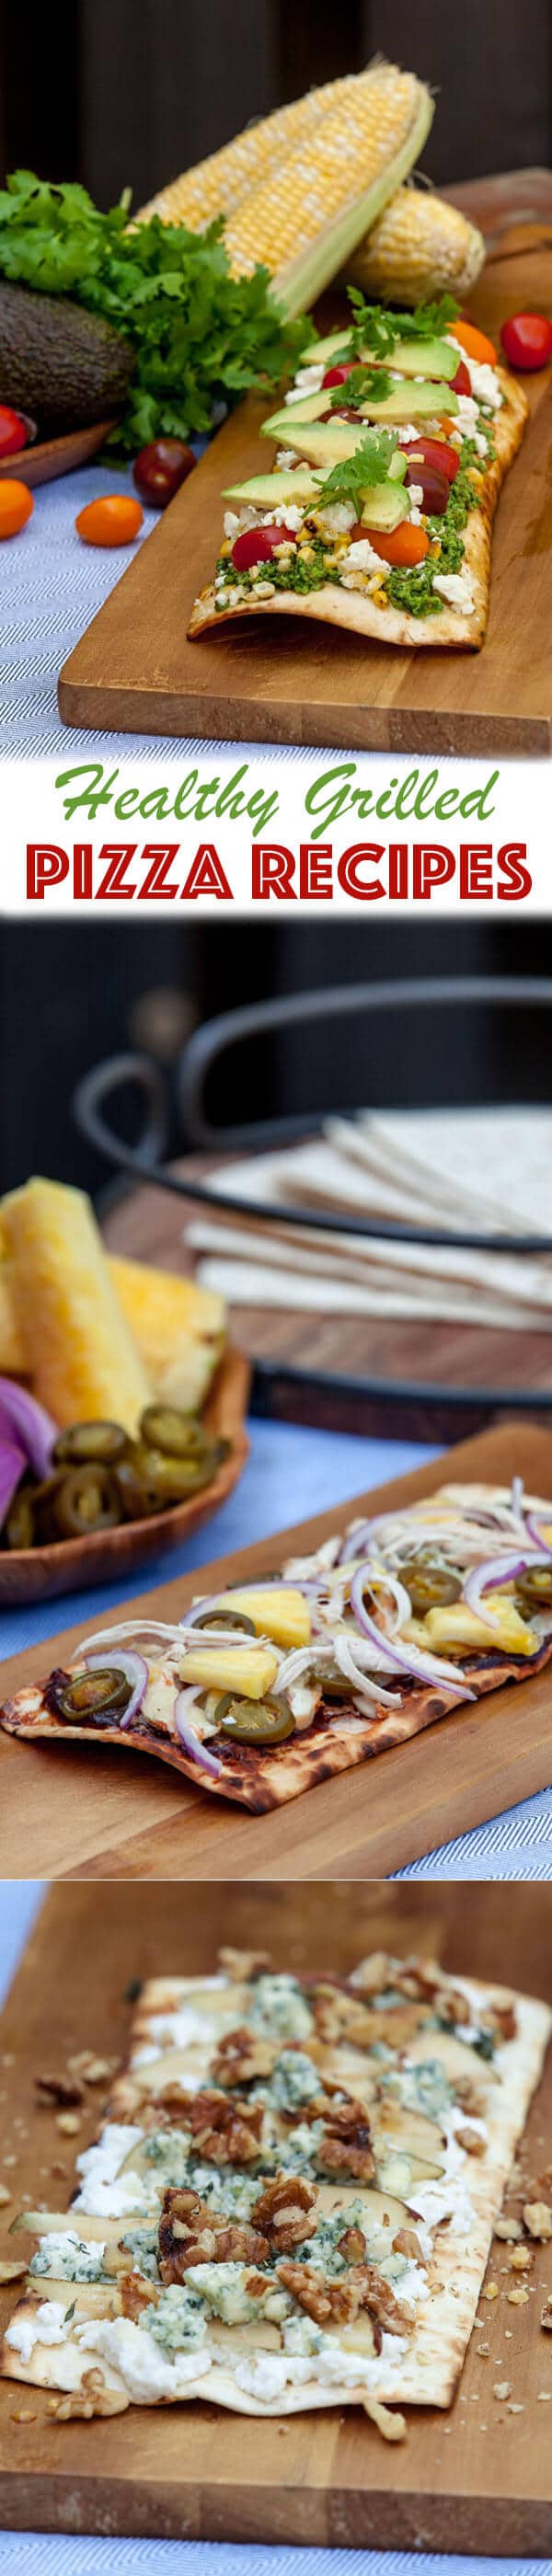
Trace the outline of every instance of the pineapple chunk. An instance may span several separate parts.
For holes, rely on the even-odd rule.
[[[510,1596],[497,1590],[489,1603],[495,1624],[492,1631],[487,1623],[461,1601],[445,1606],[431,1608],[422,1621],[410,1621],[403,1632],[405,1637],[421,1647],[445,1654],[480,1649],[490,1651],[495,1647],[521,1655],[535,1653],[535,1639],[530,1629],[521,1618]]]
[[[270,1690],[276,1678],[278,1668],[277,1657],[267,1648],[217,1647],[213,1645],[188,1649],[184,1655],[179,1669],[184,1683],[193,1683],[208,1690],[228,1691],[256,1701],[263,1698]]]
[[[249,1618],[259,1636],[270,1637],[277,1646],[290,1649],[306,1646],[310,1642],[311,1626],[308,1604],[295,1587],[274,1585],[262,1590],[233,1590],[227,1594],[221,1594],[218,1606],[222,1617],[225,1611],[239,1611]]]

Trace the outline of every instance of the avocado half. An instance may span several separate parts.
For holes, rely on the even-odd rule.
[[[0,401],[33,416],[40,436],[50,437],[100,421],[123,410],[135,360],[134,348],[112,325],[65,296],[53,297],[40,291],[0,281]]]

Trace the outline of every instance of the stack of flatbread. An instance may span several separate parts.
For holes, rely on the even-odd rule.
[[[484,1236],[552,1235],[552,1112],[533,1107],[525,1109],[391,1111],[327,1118],[320,1135],[296,1147],[226,1164],[216,1175],[216,1189],[231,1198],[237,1193],[252,1205],[252,1217],[204,1213],[187,1228],[186,1239],[197,1260],[201,1282],[234,1303],[390,1319],[433,1320],[536,1331],[545,1327],[552,1313],[552,1255],[516,1253],[462,1248],[461,1235],[472,1232]],[[388,1222],[426,1229],[445,1227],[451,1238],[445,1247],[391,1241],[385,1231]],[[293,1226],[293,1214],[299,1207],[343,1217],[343,1229],[331,1234]],[[347,1231],[347,1218],[381,1224],[382,1233],[367,1239]],[[254,1210],[271,1202],[282,1205],[282,1224],[267,1226]]]

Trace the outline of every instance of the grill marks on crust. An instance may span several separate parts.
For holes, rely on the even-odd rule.
[[[218,1779],[206,1774],[175,1744],[163,1739],[147,1724],[121,1732],[118,1727],[101,1727],[101,1742],[124,1750],[147,1752],[175,1768],[192,1781],[197,1791],[234,1800],[257,1814],[265,1813],[378,1753],[393,1748],[463,1704],[436,1686],[418,1687],[414,1682],[401,1685],[401,1705],[372,1718],[360,1718],[352,1703],[319,1704],[309,1728],[262,1754],[258,1747],[233,1744],[216,1750],[222,1769]],[[0,1709],[0,1722],[8,1732],[28,1739],[99,1742],[97,1727],[71,1726],[48,1712],[45,1684],[24,1690]],[[529,1659],[491,1651],[465,1660],[468,1687],[479,1698],[511,1681],[527,1682],[552,1659],[552,1637]]]

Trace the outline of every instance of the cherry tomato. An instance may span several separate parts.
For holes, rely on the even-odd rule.
[[[19,453],[36,438],[36,423],[28,416],[7,406],[0,405],[0,456]]]
[[[336,387],[345,381],[353,366],[359,364],[358,360],[351,360],[338,363],[328,369],[322,378],[322,389]]]
[[[450,485],[446,476],[424,461],[417,464],[413,461],[407,467],[406,483],[422,489],[423,497],[421,505],[423,511],[431,515],[443,515],[448,505]]]
[[[152,507],[164,508],[193,469],[196,460],[192,450],[176,437],[161,437],[142,449],[135,461],[133,468],[133,478],[142,498]]]
[[[237,571],[248,570],[257,563],[270,560],[276,548],[287,541],[295,544],[295,533],[283,525],[242,531],[235,540],[232,546],[232,561]]]
[[[460,362],[451,384],[451,390],[458,395],[470,395],[471,391],[471,381],[468,370],[463,361]]]
[[[421,527],[413,526],[409,520],[404,520],[393,532],[385,533],[365,527],[362,532],[369,539],[374,551],[392,566],[410,568],[423,561],[429,550],[429,540],[426,533]]]
[[[101,497],[85,506],[76,517],[75,524],[78,535],[85,543],[100,547],[116,547],[129,543],[136,537],[143,522],[143,512],[139,502],[130,496],[118,494]]]
[[[495,365],[498,353],[491,339],[469,322],[461,319],[454,324],[453,336],[461,345],[474,363]]]
[[[400,440],[399,445],[407,456],[409,465],[420,459],[427,465],[446,477],[448,484],[452,484],[458,471],[460,461],[458,451],[451,445],[440,439],[422,436],[416,442],[415,449],[410,442],[404,446]],[[413,470],[411,479],[407,473],[407,479],[422,480]]]
[[[534,313],[520,313],[509,318],[501,328],[501,343],[509,364],[515,369],[522,372],[535,372],[547,364],[552,355],[552,324],[545,316]]]
[[[14,536],[23,530],[32,513],[34,505],[32,494],[22,481],[7,477],[0,479],[0,540]]]

